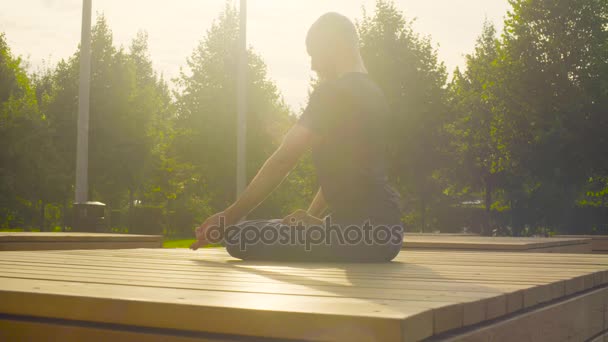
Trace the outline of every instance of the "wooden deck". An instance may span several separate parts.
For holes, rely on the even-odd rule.
[[[556,235],[555,238],[586,238],[591,239],[591,248],[593,253],[608,254],[608,235]]]
[[[81,249],[118,249],[141,248],[162,248],[163,237],[159,235],[106,234],[98,233],[66,233],[22,232],[0,232],[0,251],[27,250],[58,250]]]
[[[0,252],[0,341],[45,340],[52,336],[54,340],[170,341],[216,341],[253,340],[257,337],[279,340],[400,341],[432,340],[497,341],[583,341],[598,337],[608,330],[608,256],[592,254],[561,254],[449,251],[403,251],[394,262],[387,264],[327,264],[246,262],[230,258],[223,249],[206,249],[196,252],[183,249],[137,249],[131,250],[16,251]]]
[[[505,237],[486,237],[473,235],[427,234],[405,234],[403,249],[410,250],[461,250],[526,252],[555,253],[591,253],[592,249],[592,240],[584,237],[552,238]]]

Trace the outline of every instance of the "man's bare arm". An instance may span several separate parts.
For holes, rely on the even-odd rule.
[[[303,222],[306,224],[311,224],[320,225],[324,222],[321,216],[327,208],[327,205],[324,199],[321,189],[319,189],[308,209],[308,210],[299,209],[294,212],[283,218],[282,222],[285,224],[292,224],[298,222]]]
[[[319,189],[313,200],[310,205],[307,211],[308,214],[315,217],[322,217],[323,214],[327,208],[327,204],[324,197],[322,192],[322,188],[319,188]]]
[[[266,162],[236,202],[229,207],[224,212],[227,224],[235,224],[257,207],[283,180],[295,166],[302,155],[311,145],[313,137],[311,132],[307,128],[300,125],[295,125],[287,134],[281,145]]]

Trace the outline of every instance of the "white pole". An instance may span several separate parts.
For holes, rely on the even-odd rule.
[[[240,9],[239,42],[238,46],[239,50],[239,59],[237,75],[237,109],[238,113],[237,118],[237,156],[236,185],[237,197],[243,192],[246,186],[246,123],[247,101],[246,93],[247,91],[247,72],[248,68],[246,35],[247,27],[247,13],[246,0],[240,0]]]
[[[91,22],[92,0],[83,0],[82,27],[81,36],[80,59],[80,72],[78,114],[77,143],[76,170],[76,190],[75,197],[76,203],[82,203],[88,201],[88,145],[89,123],[89,107],[91,56]]]

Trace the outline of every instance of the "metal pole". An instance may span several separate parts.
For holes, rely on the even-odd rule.
[[[243,192],[246,186],[246,123],[247,101],[246,93],[247,91],[247,69],[248,69],[246,36],[247,26],[247,13],[246,0],[240,0],[240,9],[239,42],[238,44],[239,58],[237,78],[237,109],[238,113],[237,118],[237,156],[236,185],[237,197]]]
[[[89,123],[89,109],[91,54],[91,22],[92,0],[83,0],[82,24],[80,54],[80,72],[78,114],[77,143],[76,170],[76,192],[75,197],[76,203],[82,203],[88,201],[88,145]]]

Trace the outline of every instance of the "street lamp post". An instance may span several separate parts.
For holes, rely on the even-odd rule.
[[[81,31],[80,62],[80,72],[78,104],[77,152],[76,161],[76,180],[75,203],[85,203],[88,199],[88,145],[89,123],[89,106],[90,84],[91,54],[91,22],[92,0],[83,0],[82,26]]]
[[[105,229],[105,204],[97,202],[88,202],[88,155],[90,96],[91,60],[91,34],[92,0],[83,0],[83,5],[81,35],[80,58],[79,88],[78,101],[77,147],[76,164],[76,183],[73,221],[71,225],[73,230],[78,231],[93,231],[100,232]]]
[[[247,90],[247,72],[248,68],[246,36],[247,26],[247,5],[246,0],[240,0],[240,15],[239,34],[238,49],[239,57],[237,75],[237,133],[236,184],[236,195],[238,197],[242,193],[246,186],[246,136]]]

